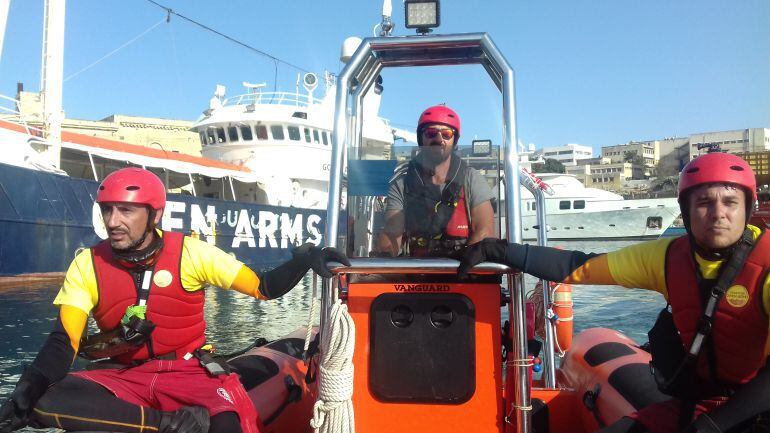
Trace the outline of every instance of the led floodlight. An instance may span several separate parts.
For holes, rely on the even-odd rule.
[[[440,23],[440,9],[438,0],[405,0],[405,6],[406,28],[416,28],[419,33],[429,33],[431,28],[439,27]]]
[[[487,140],[472,140],[472,156],[490,156],[491,154],[492,144],[491,140],[485,139]]]

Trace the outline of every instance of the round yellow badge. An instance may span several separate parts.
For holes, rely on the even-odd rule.
[[[749,301],[749,297],[748,290],[744,286],[740,285],[734,285],[729,288],[725,293],[725,297],[729,305],[733,307],[740,308],[744,307]]]
[[[166,287],[170,285],[173,279],[172,274],[167,270],[161,270],[154,273],[153,280],[156,286],[161,287]]]

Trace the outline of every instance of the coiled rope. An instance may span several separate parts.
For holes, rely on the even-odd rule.
[[[313,417],[310,424],[316,433],[355,433],[353,404],[351,400],[353,391],[353,368],[352,359],[355,343],[355,328],[346,306],[338,299],[332,307],[329,318],[322,331],[320,372],[319,377],[319,395],[313,409]]]

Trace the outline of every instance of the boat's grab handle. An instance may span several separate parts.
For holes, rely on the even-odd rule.
[[[456,274],[460,262],[454,259],[442,258],[353,258],[349,267],[336,262],[330,262],[329,267],[334,274],[398,274],[402,273],[417,274]],[[483,262],[473,267],[469,273],[489,275],[513,273],[517,271],[505,265],[488,262]]]

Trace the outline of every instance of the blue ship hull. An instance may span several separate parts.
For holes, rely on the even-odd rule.
[[[94,226],[95,214],[94,203],[98,182],[53,174],[4,164],[0,164],[0,277],[40,273],[59,273],[65,271],[79,249],[93,246],[101,240]],[[290,258],[291,246],[308,241],[320,243],[324,228],[325,213],[319,210],[289,208],[219,200],[170,193],[162,224],[164,230],[172,230],[198,237],[229,252],[254,269],[270,268]]]

